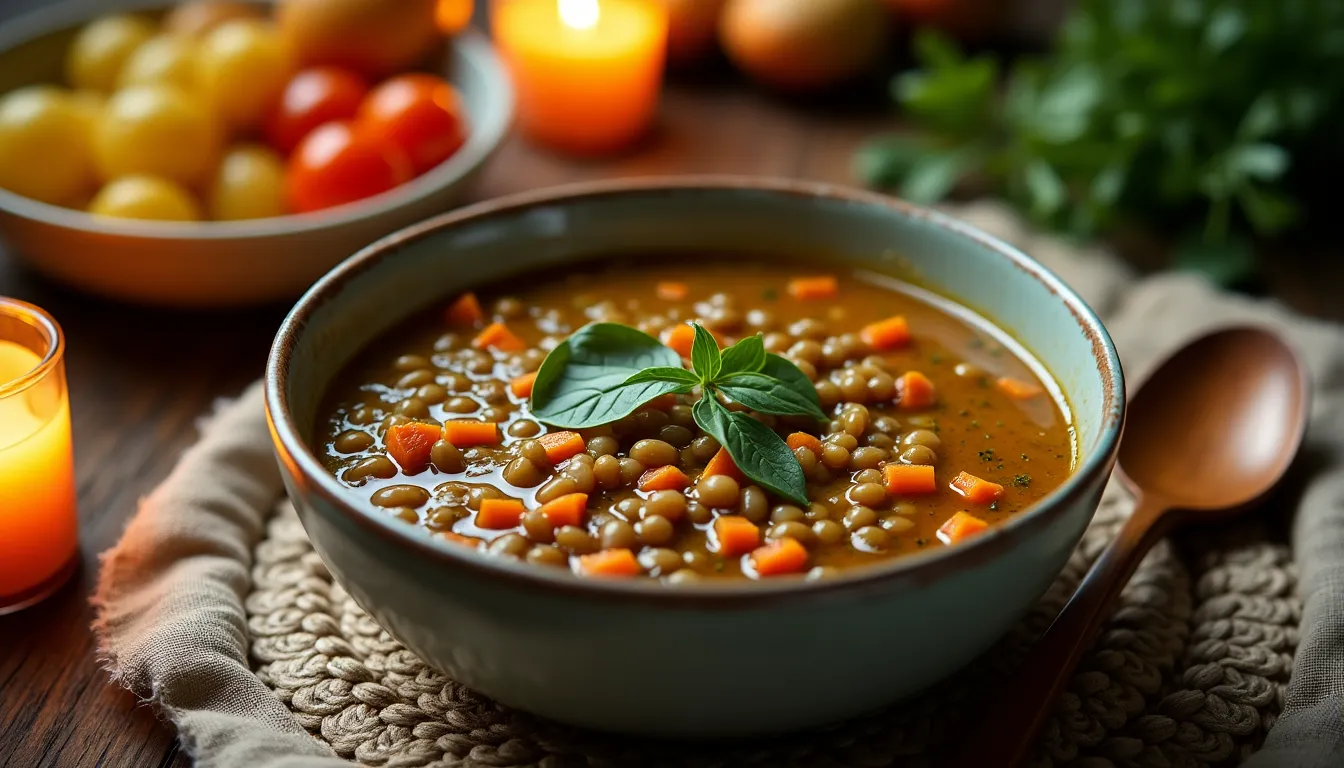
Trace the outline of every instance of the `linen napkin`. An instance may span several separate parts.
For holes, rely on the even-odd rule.
[[[95,599],[100,648],[114,681],[157,705],[177,728],[187,752],[206,768],[332,768],[346,764],[326,743],[314,737],[252,669],[244,601],[250,590],[253,553],[284,490],[271,452],[259,383],[203,423],[201,442],[186,452],[172,474],[144,501],[118,544],[106,554]],[[1302,611],[1291,685],[1261,751],[1246,763],[1256,768],[1344,766],[1344,329],[1299,317],[1274,303],[1221,293],[1192,275],[1164,274],[1138,280],[1105,249],[1075,247],[1055,238],[1033,234],[1007,209],[995,203],[978,203],[948,211],[1022,248],[1070,283],[1103,316],[1118,345],[1132,388],[1166,354],[1209,329],[1248,322],[1274,328],[1293,344],[1309,366],[1315,391],[1307,448],[1291,479],[1299,491],[1292,523],[1292,551],[1299,573]],[[1090,765],[1167,764],[1166,752],[1146,752],[1122,738],[1109,740],[1103,757],[1088,752],[1102,737],[1077,733],[1097,726],[1060,717],[1045,735],[1037,763]],[[522,765],[493,753],[475,751],[434,765]],[[826,764],[893,764],[902,749],[895,745],[884,759],[825,759]],[[1236,713],[1199,712],[1213,732]],[[553,754],[539,764],[560,765]],[[1101,543],[1093,537],[1090,558]]]

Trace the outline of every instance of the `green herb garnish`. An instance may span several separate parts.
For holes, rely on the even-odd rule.
[[[794,365],[778,355],[767,353],[760,335],[749,337],[721,352],[711,333],[696,323],[691,355],[692,370],[683,369],[680,356],[651,336],[624,325],[597,322],[580,329],[549,353],[538,372],[531,400],[533,416],[548,425],[565,428],[585,428],[610,423],[627,416],[652,399],[667,394],[687,394],[699,387],[703,393],[692,409],[695,422],[722,445],[747,477],[774,493],[802,505],[807,503],[804,473],[790,449],[780,435],[747,414],[728,410],[721,397],[761,414],[808,417],[825,420],[813,383]]]
[[[1013,485],[1020,487],[1026,487],[1030,486],[1032,479],[1030,475],[1026,474],[1019,474],[1014,476],[1013,481]]]

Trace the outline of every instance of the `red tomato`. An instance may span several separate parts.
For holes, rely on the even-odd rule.
[[[303,139],[290,158],[287,171],[287,190],[290,207],[297,212],[309,212],[348,203],[387,191],[413,178],[410,161],[399,147],[375,136],[357,132],[351,123],[337,121],[320,125]]]
[[[354,119],[370,88],[364,79],[350,71],[332,67],[317,67],[301,70],[290,79],[285,87],[280,100],[267,125],[267,136],[274,147],[282,153],[289,154],[308,133],[325,122]]]
[[[464,130],[460,100],[455,89],[442,79],[426,74],[406,74],[389,79],[371,91],[360,108],[358,120],[361,130],[386,139],[400,146],[410,156],[416,175],[425,172],[452,156],[464,142]]]

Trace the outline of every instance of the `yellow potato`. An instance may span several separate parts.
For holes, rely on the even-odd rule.
[[[115,86],[121,69],[125,62],[139,46],[154,35],[154,26],[144,18],[128,15],[112,15],[93,21],[80,31],[67,52],[66,75],[73,88],[110,92]]]
[[[188,190],[172,181],[148,175],[132,175],[116,179],[100,190],[90,203],[88,210],[92,215],[109,217],[169,221],[198,221],[201,217],[199,206]]]
[[[159,84],[173,86],[189,92],[196,87],[196,50],[194,41],[181,36],[160,35],[146,41],[137,48],[125,62],[118,75],[117,88],[125,88],[136,85],[152,85]]]
[[[206,35],[198,50],[197,81],[206,103],[234,130],[249,130],[259,126],[275,103],[293,71],[287,47],[272,25],[257,21],[237,20],[223,23]]]
[[[198,100],[178,89],[161,85],[131,87],[118,92],[107,103],[94,134],[94,147],[98,170],[105,181],[136,173],[163,177],[190,187],[204,183],[214,170],[219,155],[221,140],[215,119]]]
[[[227,152],[217,171],[208,195],[208,209],[213,220],[237,220],[281,216],[286,214],[284,162],[278,154],[267,147],[255,145],[242,145]]]
[[[53,87],[36,86],[17,90],[0,97],[0,186],[17,194],[55,205],[69,205],[87,193],[96,184],[90,145],[90,117],[84,106],[67,92]]]

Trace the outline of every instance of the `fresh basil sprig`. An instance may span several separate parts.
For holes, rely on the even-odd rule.
[[[807,504],[805,481],[801,468],[782,437],[747,414],[727,409],[720,396],[762,414],[826,419],[811,381],[787,359],[766,352],[760,335],[749,337],[721,352],[709,331],[697,324],[690,357],[693,370],[682,368],[680,355],[646,334],[623,325],[597,322],[580,329],[547,356],[534,383],[531,403],[534,417],[549,425],[567,428],[584,428],[610,423],[629,415],[652,399],[669,393],[686,394],[699,387],[703,395],[693,408],[694,421],[720,443],[747,477],[776,494],[800,504]]]

